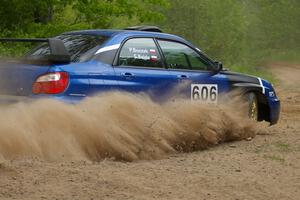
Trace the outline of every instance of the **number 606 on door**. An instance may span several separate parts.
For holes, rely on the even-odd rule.
[[[191,84],[191,99],[193,100],[200,101],[206,103],[217,103],[218,99],[218,85],[216,84]]]

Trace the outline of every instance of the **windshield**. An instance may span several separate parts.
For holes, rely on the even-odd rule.
[[[55,37],[62,40],[63,41],[66,48],[70,54],[72,63],[73,62],[80,62],[88,60],[93,54],[94,53],[93,49],[97,49],[96,47],[102,44],[106,41],[107,37],[96,35],[79,35],[81,34],[75,35],[71,34],[69,35],[65,34],[67,35],[62,35]],[[44,43],[39,45],[27,54],[27,57],[41,57],[46,55],[50,55],[50,49],[48,43]]]

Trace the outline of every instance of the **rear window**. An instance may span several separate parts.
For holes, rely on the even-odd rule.
[[[83,35],[77,34],[79,35],[61,35],[56,37],[56,38],[61,39],[66,47],[66,48],[70,54],[72,63],[73,62],[80,62],[85,61],[92,57],[95,52],[98,48],[95,48],[98,46],[104,43],[107,39],[107,37],[96,35]],[[48,43],[44,43],[39,45],[27,54],[27,57],[37,57],[41,56],[50,55],[50,49]]]

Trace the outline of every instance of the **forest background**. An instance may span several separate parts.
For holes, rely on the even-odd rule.
[[[238,71],[262,76],[266,78],[272,79],[272,75],[263,67],[269,62],[300,62],[300,0],[294,0],[167,0],[25,0],[1,0],[0,5],[0,37],[29,38],[38,38],[51,37],[66,31],[85,29],[122,29],[129,26],[142,25],[155,25],[161,27],[164,32],[172,33],[184,37],[196,45],[212,58],[223,62],[225,67]],[[13,43],[7,44],[1,43],[0,48],[0,56],[22,55],[30,46],[25,44]]]

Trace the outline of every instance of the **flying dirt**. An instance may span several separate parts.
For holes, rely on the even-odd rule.
[[[86,160],[99,161],[107,158],[126,161],[156,159],[179,152],[189,152],[204,149],[223,142],[243,139],[256,136],[257,130],[254,123],[244,117],[237,111],[236,102],[233,102],[234,106],[229,104],[217,106],[213,105],[205,105],[185,100],[170,101],[164,104],[155,103],[148,96],[141,94],[136,95],[118,92],[112,92],[89,98],[77,105],[69,105],[52,100],[41,100],[30,103],[19,103],[0,107],[1,112],[0,121],[0,157],[5,160],[32,158],[37,158],[50,161],[73,160]]]
[[[1,107],[0,180],[0,199],[122,199],[223,199],[227,200],[238,199],[260,200],[271,199],[299,199],[300,173],[300,127],[299,86],[298,88],[300,66],[280,63],[270,65],[270,70],[279,76],[278,94],[283,103],[281,119],[277,125],[268,128],[265,123],[253,124],[246,119],[239,118],[237,103],[219,106],[195,104],[182,101],[172,101],[162,105],[152,102],[147,96],[118,93],[111,93],[88,99],[77,106],[46,100],[40,101],[29,104],[17,104],[10,106]],[[215,146],[206,150],[187,153],[177,153],[184,151],[191,151],[209,147]],[[217,143],[236,139],[241,141],[215,145]],[[256,133],[257,137],[248,141],[241,139],[250,137]],[[119,162],[114,160],[126,160],[135,162]]]

